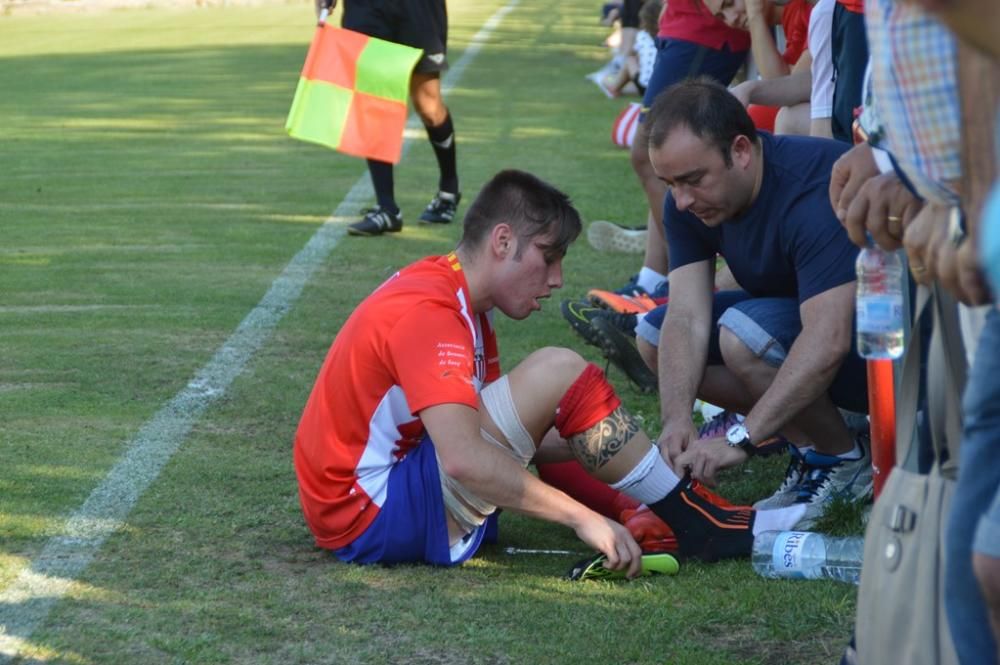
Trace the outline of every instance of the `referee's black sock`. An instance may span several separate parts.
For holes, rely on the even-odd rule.
[[[443,123],[435,127],[425,126],[426,131],[435,153],[440,171],[439,190],[450,193],[458,193],[458,183],[456,149],[453,124],[449,111]]]
[[[687,475],[666,497],[648,506],[654,513],[670,526],[677,540],[681,555],[707,561],[748,556],[752,552],[753,538],[753,524],[757,513],[749,507],[726,507],[716,506],[699,495],[691,486],[691,476]]]
[[[391,163],[368,159],[367,162],[375,193],[378,206],[394,214],[398,214],[399,210],[394,198],[394,189],[393,166]]]

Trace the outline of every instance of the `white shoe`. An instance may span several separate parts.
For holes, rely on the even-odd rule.
[[[611,222],[602,220],[591,222],[588,227],[587,234],[588,241],[597,251],[630,254],[644,254],[648,232],[645,228],[627,228]]]

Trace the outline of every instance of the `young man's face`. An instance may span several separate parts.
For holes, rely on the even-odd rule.
[[[754,178],[749,168],[753,155],[752,145],[746,137],[738,136],[730,150],[733,163],[728,167],[719,148],[694,135],[687,126],[679,126],[672,130],[659,148],[650,148],[649,153],[652,166],[658,177],[667,184],[671,191],[678,211],[689,211],[711,228],[735,217],[748,207],[753,196]]]
[[[747,16],[745,0],[703,0],[703,3],[714,16],[731,27],[741,29],[747,29]]]
[[[553,253],[546,245],[549,239],[546,235],[529,239],[513,238],[505,256],[497,272],[499,283],[494,298],[495,306],[507,316],[516,320],[524,319],[534,311],[541,309],[540,299],[549,297],[554,289],[562,288],[562,255]]]

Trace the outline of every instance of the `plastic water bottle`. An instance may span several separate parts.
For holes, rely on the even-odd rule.
[[[858,254],[856,261],[857,288],[856,299],[856,313],[857,343],[859,355],[867,359],[896,359],[902,355],[904,330],[903,311],[903,269],[901,260],[896,252],[887,252],[871,243]]]
[[[820,533],[796,531],[768,531],[761,533],[754,538],[752,558],[752,566],[757,573],[766,578],[818,579],[827,578],[854,584],[859,584],[864,545],[864,537],[831,537]]]

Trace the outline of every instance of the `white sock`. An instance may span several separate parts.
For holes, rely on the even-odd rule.
[[[663,459],[657,447],[651,445],[650,449],[640,462],[623,478],[619,481],[609,486],[614,489],[620,491],[643,503],[648,504],[654,503],[662,499],[679,484],[680,479],[666,463]]]
[[[649,267],[643,266],[638,275],[637,284],[650,293],[654,292],[661,284],[667,280],[667,276],[659,273]]]
[[[794,504],[783,508],[758,510],[754,519],[753,532],[754,536],[766,531],[778,531],[791,530],[802,518],[807,508],[806,504]]]

